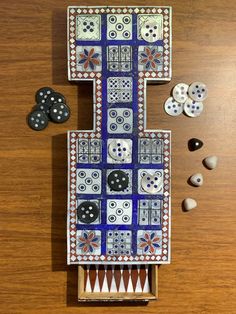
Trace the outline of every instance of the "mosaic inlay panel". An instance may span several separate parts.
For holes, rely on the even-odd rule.
[[[170,156],[171,135],[169,130],[146,130],[145,86],[148,82],[167,81],[171,80],[171,7],[68,7],[68,80],[93,81],[94,117],[93,129],[85,131],[68,131],[68,264],[127,263],[141,264],[170,262]]]

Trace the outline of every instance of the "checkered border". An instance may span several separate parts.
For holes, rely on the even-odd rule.
[[[76,20],[76,14],[90,14],[115,13],[119,14],[123,13],[148,14],[163,14],[163,53],[164,65],[163,71],[159,72],[155,72],[145,71],[140,72],[140,77],[152,78],[156,78],[157,81],[167,80],[167,81],[171,79],[171,42],[172,38],[171,27],[171,16],[172,12],[170,7],[80,7],[76,6],[74,7],[70,6],[72,7],[68,7],[68,80],[79,80],[89,78],[101,78],[101,72],[92,72],[90,73],[77,71],[76,66]]]
[[[68,223],[67,227],[68,237],[67,235],[68,243],[68,264],[74,264],[90,262],[101,262],[101,261],[109,263],[133,263],[137,262],[146,263],[170,263],[170,224],[171,220],[170,205],[170,153],[171,133],[168,131],[150,131],[152,132],[145,131],[142,136],[147,137],[162,139],[164,143],[164,189],[163,208],[162,231],[162,252],[160,255],[156,255],[116,256],[103,256],[105,255],[95,256],[77,255],[76,252],[76,151],[77,139],[84,138],[95,138],[97,134],[92,132],[68,131]]]

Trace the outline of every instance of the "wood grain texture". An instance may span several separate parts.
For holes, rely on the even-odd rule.
[[[0,133],[1,200],[0,204],[1,226],[0,303],[1,313],[91,313],[90,305],[77,305],[77,267],[66,267],[66,130],[89,128],[92,123],[91,89],[85,84],[72,84],[67,81],[66,44],[66,5],[119,5],[119,1],[101,1],[25,0],[2,0],[0,8],[0,84],[1,88]],[[91,309],[98,314],[123,313],[236,313],[236,252],[235,248],[236,232],[236,205],[235,201],[236,185],[235,135],[236,99],[236,49],[235,45],[236,31],[236,2],[232,0],[186,0],[152,1],[146,3],[152,5],[173,5],[173,80],[167,85],[148,87],[148,127],[172,129],[172,264],[159,267],[159,300],[144,306],[119,305],[110,307],[106,304]],[[26,126],[26,116],[34,104],[34,92],[46,84],[66,95],[72,111],[71,119],[63,125],[52,124],[43,132],[34,132]],[[209,86],[209,97],[205,102],[204,114],[194,120],[183,116],[172,118],[163,113],[162,105],[174,85],[179,82],[189,83],[199,79]],[[219,165],[216,170],[208,171],[201,164],[203,157],[212,154],[219,155]],[[202,172],[205,179],[204,187],[198,188],[190,187],[186,181],[193,172]],[[198,208],[188,213],[182,213],[181,202],[186,197],[197,198]],[[192,153],[187,150],[187,140],[191,137],[198,137],[204,141],[204,148]],[[128,5],[143,5],[143,1],[130,1]]]

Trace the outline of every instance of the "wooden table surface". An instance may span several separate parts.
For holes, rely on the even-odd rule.
[[[25,0],[2,0],[0,8],[0,80],[1,90],[0,133],[1,200],[0,204],[1,226],[0,303],[1,313],[92,313],[183,313],[236,313],[236,252],[235,248],[236,232],[236,204],[235,200],[236,172],[235,145],[236,87],[236,1],[200,0],[149,1],[149,5],[173,5],[173,79],[169,84],[148,87],[148,128],[172,129],[172,264],[160,266],[159,279],[159,300],[144,306],[111,306],[107,304],[94,307],[78,305],[76,299],[77,287],[76,267],[67,267],[66,262],[66,162],[66,130],[90,128],[92,124],[92,103],[91,88],[85,84],[72,84],[67,81],[66,38],[66,5],[119,5],[120,1],[101,1]],[[67,123],[60,125],[52,124],[43,132],[32,131],[26,124],[26,116],[34,105],[34,92],[42,86],[50,86],[65,95],[71,108],[72,116]],[[209,89],[209,96],[205,103],[204,113],[194,120],[183,115],[175,118],[167,116],[163,111],[163,103],[176,83],[183,82],[189,83],[198,80],[205,82]],[[205,182],[201,188],[193,188],[187,184],[187,178],[195,172],[203,172]],[[214,154],[220,157],[217,170],[208,171],[202,165],[202,158]],[[198,207],[187,214],[181,211],[181,202],[186,197],[194,197],[198,202]],[[204,141],[204,148],[195,152],[188,152],[187,142],[190,137],[198,137]],[[129,5],[142,5],[144,1],[130,1]]]

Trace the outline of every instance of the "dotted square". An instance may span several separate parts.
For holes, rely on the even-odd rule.
[[[132,15],[130,14],[108,14],[107,17],[107,39],[110,40],[131,40],[132,38]]]
[[[77,40],[86,41],[100,40],[101,38],[101,16],[99,15],[94,15],[90,14],[92,15],[78,15],[76,18],[76,38]]]

